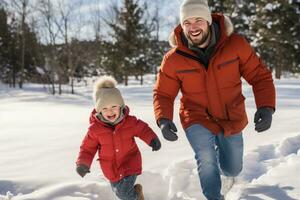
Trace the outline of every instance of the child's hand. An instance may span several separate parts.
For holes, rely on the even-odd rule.
[[[82,177],[83,177],[88,173],[90,173],[89,168],[88,166],[87,168],[87,166],[83,164],[79,164],[79,166],[78,164],[76,170],[78,174]]]
[[[153,138],[150,144],[151,148],[152,146],[152,151],[158,151],[161,147],[161,143],[159,139],[158,138],[154,138],[154,140]]]

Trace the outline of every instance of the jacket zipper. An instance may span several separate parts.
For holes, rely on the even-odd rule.
[[[206,69],[204,66],[203,65],[201,60],[197,57],[190,54],[177,49],[176,52],[177,54],[178,52],[178,54],[191,59],[199,62],[200,64],[201,62],[202,67],[204,67],[205,69],[205,79],[206,79],[207,74]],[[207,71],[210,65],[211,61],[213,61],[214,58],[216,54],[217,50],[217,49],[214,49],[214,51],[209,60]],[[221,100],[220,93],[217,81],[216,83],[216,85],[218,92],[219,102],[221,103],[222,101]],[[211,108],[210,103],[208,103],[208,107],[208,111],[212,109]],[[208,90],[206,80],[205,81],[206,87],[207,92]],[[213,71],[214,78],[216,81],[215,77],[216,78],[215,74]],[[207,95],[207,99],[208,97],[209,98],[209,95]],[[219,50],[220,46],[218,46],[218,48]],[[211,102],[209,100],[209,99],[208,100],[208,102]],[[217,121],[217,120],[218,119],[214,120]]]
[[[116,157],[115,142],[115,131],[116,131],[114,128],[112,136],[112,140],[113,144],[112,142],[113,150],[113,154],[114,158],[113,156],[114,163],[117,163]],[[118,172],[117,170],[118,174],[115,175],[119,176],[119,170]]]
[[[177,49],[176,52],[177,54],[178,52],[178,54],[191,59],[196,61],[200,63],[201,65],[205,70],[204,69],[205,77],[204,75],[205,81],[205,85],[206,91],[208,91],[207,80],[207,72],[208,68],[206,69],[201,60],[195,56],[192,55]],[[209,110],[211,110],[210,105],[210,103],[208,103],[208,107],[206,111],[208,114],[209,112],[209,119],[215,121],[216,121],[214,117],[210,114]],[[210,102],[209,100],[209,95],[207,95],[208,101],[209,102]]]
[[[217,80],[216,77],[217,77],[215,73],[217,72],[214,70],[213,69],[213,74],[212,72],[215,81],[216,87],[216,88],[218,91],[217,95],[218,95],[219,102],[221,105],[222,108],[222,99],[220,93],[219,85]],[[217,50],[215,50],[214,53],[213,53],[211,58],[210,61],[212,61],[214,60],[216,56]],[[225,113],[226,118],[227,116],[226,110],[227,110],[226,105],[225,104],[225,110],[226,108]],[[222,46],[219,46],[218,49],[219,50]],[[223,117],[224,115],[224,109],[223,111]],[[209,62],[209,67],[210,65],[210,63],[212,62]],[[218,66],[217,68],[219,69]]]
[[[197,57],[190,54],[177,49],[176,52],[177,54],[178,52],[178,54],[183,56],[194,60],[201,63],[203,67],[204,67],[202,63],[201,59],[200,59]]]

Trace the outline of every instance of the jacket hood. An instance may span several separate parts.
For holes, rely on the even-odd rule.
[[[212,14],[213,22],[215,22],[219,23],[220,27],[221,35],[220,40],[222,40],[229,36],[233,33],[234,29],[234,27],[230,18],[225,15],[219,14]],[[178,25],[171,33],[169,36],[169,45],[170,43],[171,47],[175,47],[183,45],[181,41],[180,34],[183,30],[181,26],[182,25]]]

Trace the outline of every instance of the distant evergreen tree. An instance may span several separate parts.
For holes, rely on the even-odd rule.
[[[255,1],[253,0],[209,0],[209,4],[212,11],[218,13],[222,13],[229,17],[232,21],[236,32],[251,37],[252,34],[251,29],[249,26],[250,22],[255,14]]]
[[[0,80],[6,82],[6,77],[8,72],[7,68],[9,64],[9,46],[10,36],[9,27],[7,23],[7,14],[3,7],[2,9],[0,6],[0,72],[1,70],[0,76]]]
[[[32,79],[38,75],[36,70],[36,66],[40,64],[42,59],[40,58],[40,54],[38,48],[39,45],[37,39],[36,35],[29,27],[26,23],[24,28],[25,32],[24,35],[26,39],[28,46],[25,50],[24,70],[21,74],[21,56],[20,58],[21,50],[21,35],[20,31],[19,24],[16,19],[12,16],[10,20],[10,24],[7,23],[8,16],[6,12],[3,8],[0,8],[0,68],[1,72],[0,77],[3,82],[8,84],[13,87],[15,87],[17,82],[20,81],[20,77],[23,76],[23,80],[32,81]]]
[[[1,74],[1,78],[4,83],[8,83],[11,87],[15,87],[17,82],[18,77],[20,68],[18,61],[18,55],[17,55],[20,49],[17,31],[17,23],[14,17],[11,17],[10,24],[8,24],[8,16],[6,11],[2,8],[0,12],[0,25],[1,23],[0,35],[1,39],[0,40],[1,46],[0,55],[1,59],[0,62]]]
[[[36,68],[36,67],[41,65],[42,64],[44,59],[43,58],[41,53],[40,52],[40,45],[39,43],[35,32],[31,30],[29,26],[25,23],[25,35],[27,47],[25,50],[25,54],[24,79],[25,81],[29,81],[33,82],[37,77],[37,80],[39,75]]]
[[[256,11],[257,9],[256,19],[252,25],[253,29],[256,33],[256,39],[257,47],[261,55],[270,67],[275,70],[275,74],[276,78],[280,78],[282,74],[282,71],[298,72],[300,71],[299,66],[300,64],[299,60],[300,50],[300,38],[299,40],[300,30],[299,20],[300,18],[299,5],[299,1],[291,1],[285,0],[269,1],[266,0],[262,1],[258,1]]]
[[[112,35],[113,40],[110,44],[106,44],[109,49],[107,49],[105,59],[103,59],[103,65],[107,68],[111,68],[110,72],[117,73],[121,73],[124,78],[125,84],[126,86],[128,83],[128,76],[137,74],[142,75],[147,72],[151,72],[151,67],[146,60],[149,53],[147,49],[150,45],[151,37],[151,27],[147,21],[144,16],[145,11],[147,8],[145,4],[142,8],[139,4],[139,0],[123,0],[123,4],[120,9],[116,7],[114,9],[116,18],[110,21],[106,21],[112,30],[111,37]],[[116,76],[118,80],[123,79],[119,77],[121,76]],[[111,66],[116,65],[118,66]]]
[[[159,68],[163,58],[163,56],[169,49],[170,51],[170,46],[168,41],[160,41],[155,38],[151,41],[150,48],[148,48],[149,53],[147,61],[149,63],[147,64],[151,66],[151,73],[157,75]]]
[[[121,50],[116,47],[116,44],[108,41],[103,41],[101,45],[100,54],[98,55],[101,55],[99,59],[98,58],[99,65],[106,73],[115,77],[118,82],[122,82],[124,77],[122,76],[124,75],[122,67],[123,57],[120,55],[121,51],[120,53]]]

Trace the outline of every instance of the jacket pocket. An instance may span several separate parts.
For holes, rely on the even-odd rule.
[[[209,119],[209,114],[208,116],[207,108],[204,107],[200,105],[196,105],[196,106],[185,107],[184,109],[180,111],[180,116],[181,120],[187,123],[194,120],[199,119]]]
[[[228,120],[233,121],[242,121],[242,120],[245,116],[245,97],[241,94],[229,104],[226,105],[226,111],[228,118]]]
[[[216,76],[218,87],[222,89],[223,88],[230,88],[235,87],[240,84],[241,84],[241,76],[240,69],[239,58],[237,57],[229,59],[226,61],[216,65],[215,67],[216,71]]]
[[[224,67],[229,66],[229,64],[230,64],[239,60],[239,59],[237,56],[236,58],[226,61],[217,65],[217,68],[220,69]]]
[[[141,164],[142,162],[141,158],[141,154],[137,146],[136,146],[126,153],[126,154],[119,163],[122,168],[126,171],[134,171],[138,168],[141,168]]]
[[[176,70],[176,73],[179,74],[192,73],[198,72],[200,70],[195,68],[194,69],[190,69],[180,70]]]
[[[111,180],[115,179],[118,173],[117,172],[116,166],[114,164],[113,158],[111,157],[101,156],[98,160],[102,171],[105,177],[109,179],[110,180]]]
[[[126,152],[124,152],[124,155],[122,159],[123,161],[121,162],[125,162],[136,155],[139,154],[139,150],[137,146],[135,145]]]

